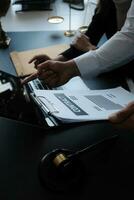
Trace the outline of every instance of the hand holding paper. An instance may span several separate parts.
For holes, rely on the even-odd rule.
[[[134,130],[134,101],[130,103],[124,108],[120,111],[115,113],[110,116],[109,115],[109,120],[113,123],[118,125],[119,127],[126,128],[132,130]]]
[[[109,115],[123,109],[129,102],[134,101],[134,95],[121,87],[116,87],[118,88],[103,90],[72,91],[62,90],[35,90],[36,99],[37,98],[38,98],[42,104],[50,108],[52,104],[53,105],[54,109],[55,107],[57,112],[53,112],[51,108],[50,112],[53,116],[66,123],[77,122],[85,121],[102,120],[108,120]]]

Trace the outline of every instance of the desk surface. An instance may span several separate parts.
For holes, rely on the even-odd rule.
[[[0,50],[0,69],[13,74],[16,74],[9,56],[9,53],[13,51],[21,51],[39,48],[46,47],[51,45],[62,44],[67,43],[65,44],[70,44],[72,37],[65,37],[63,31],[44,31],[46,32],[41,31],[37,31],[33,32],[9,32],[8,35],[11,39],[11,42],[8,49]]]
[[[70,199],[85,200],[90,198],[95,199],[103,197],[120,198],[126,196],[128,200],[130,196],[134,196],[133,188],[134,172],[134,155],[134,134],[130,132],[116,129],[109,123],[91,123],[79,126],[69,127],[62,127],[49,130],[44,129],[8,119],[0,118],[0,194],[0,199],[5,200],[11,199],[16,200],[33,199],[40,200],[47,199],[45,200],[54,199],[62,200]],[[84,188],[72,194],[68,190],[68,194],[55,194],[40,185],[37,171],[39,162],[43,155],[52,150],[58,148],[67,148],[73,151],[79,150],[104,138],[118,133],[119,138],[116,144],[111,151],[111,153],[107,162],[97,164],[94,169],[91,169],[90,156],[86,154],[85,163],[87,170],[87,181]],[[30,32],[25,33],[8,33],[12,40],[10,47],[8,49],[0,51],[0,61],[2,64],[2,69],[14,74],[15,72],[12,67],[9,57],[9,52],[15,50],[22,50],[42,47],[52,45],[50,44],[66,43],[70,42],[70,38],[60,37],[57,40],[52,37],[53,32]],[[106,86],[114,82],[102,78],[95,80],[91,80],[93,88],[108,87]],[[120,80],[118,80],[118,84],[120,84]],[[62,34],[61,32],[56,34]]]
[[[115,146],[111,151],[108,161],[103,163],[99,163],[93,170],[91,167],[90,158],[88,154],[86,155],[85,164],[87,168],[87,181],[84,188],[73,193],[62,194],[54,193],[41,186],[38,177],[38,164],[43,155],[56,148],[66,148],[75,151],[83,148],[106,137],[118,133],[111,125],[107,123],[85,125],[85,126],[62,129],[48,130],[42,130],[36,127],[19,122],[13,121],[9,119],[0,118],[0,189],[0,199],[5,200],[12,199],[16,200],[33,199],[40,200],[47,199],[73,199],[83,200],[98,196],[103,197],[110,195],[111,197],[128,195],[133,196],[133,184],[132,184],[134,176],[133,172],[134,166],[133,154],[134,152],[134,136],[132,133],[118,132],[120,136]]]

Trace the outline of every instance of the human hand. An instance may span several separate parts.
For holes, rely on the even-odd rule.
[[[90,41],[89,37],[85,36],[87,35],[82,34],[78,35],[72,42],[71,45],[75,47],[75,48],[84,52],[90,51],[91,50],[95,50],[96,48],[96,46],[92,45]]]
[[[33,62],[34,62],[35,67],[36,69],[38,65],[48,60],[52,60],[51,59],[48,55],[42,54],[38,55],[37,55],[32,58],[29,62],[29,64]]]
[[[110,117],[109,115],[109,119],[113,124],[117,124],[117,126],[124,128],[131,129],[129,130],[134,130],[134,101],[130,103],[124,108],[120,111],[111,115]]]
[[[25,78],[22,82],[22,84],[24,84],[38,77],[38,78],[42,80],[50,87],[56,87],[65,84],[68,80],[74,76],[80,75],[80,73],[74,61],[72,60],[65,62],[63,62],[50,60],[45,62],[37,66],[37,72],[36,72]]]

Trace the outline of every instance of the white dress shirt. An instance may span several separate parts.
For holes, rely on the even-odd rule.
[[[89,79],[91,77],[96,76],[101,73],[108,71],[109,71],[129,62],[130,61],[134,59],[134,0],[132,0],[132,2],[127,14],[127,16],[124,24],[121,30],[117,32],[114,36],[104,43],[99,49],[92,51],[90,51],[74,59],[74,60],[76,64],[77,65],[82,77],[85,79]]]

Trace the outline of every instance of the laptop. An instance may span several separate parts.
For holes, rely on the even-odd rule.
[[[75,77],[70,80],[65,84],[61,86],[54,88],[50,88],[40,80],[38,78],[29,82],[28,85],[31,91],[34,92],[35,89],[46,90],[50,89],[53,90],[53,89],[56,90],[89,90],[89,88],[82,79],[78,76],[76,77]]]

